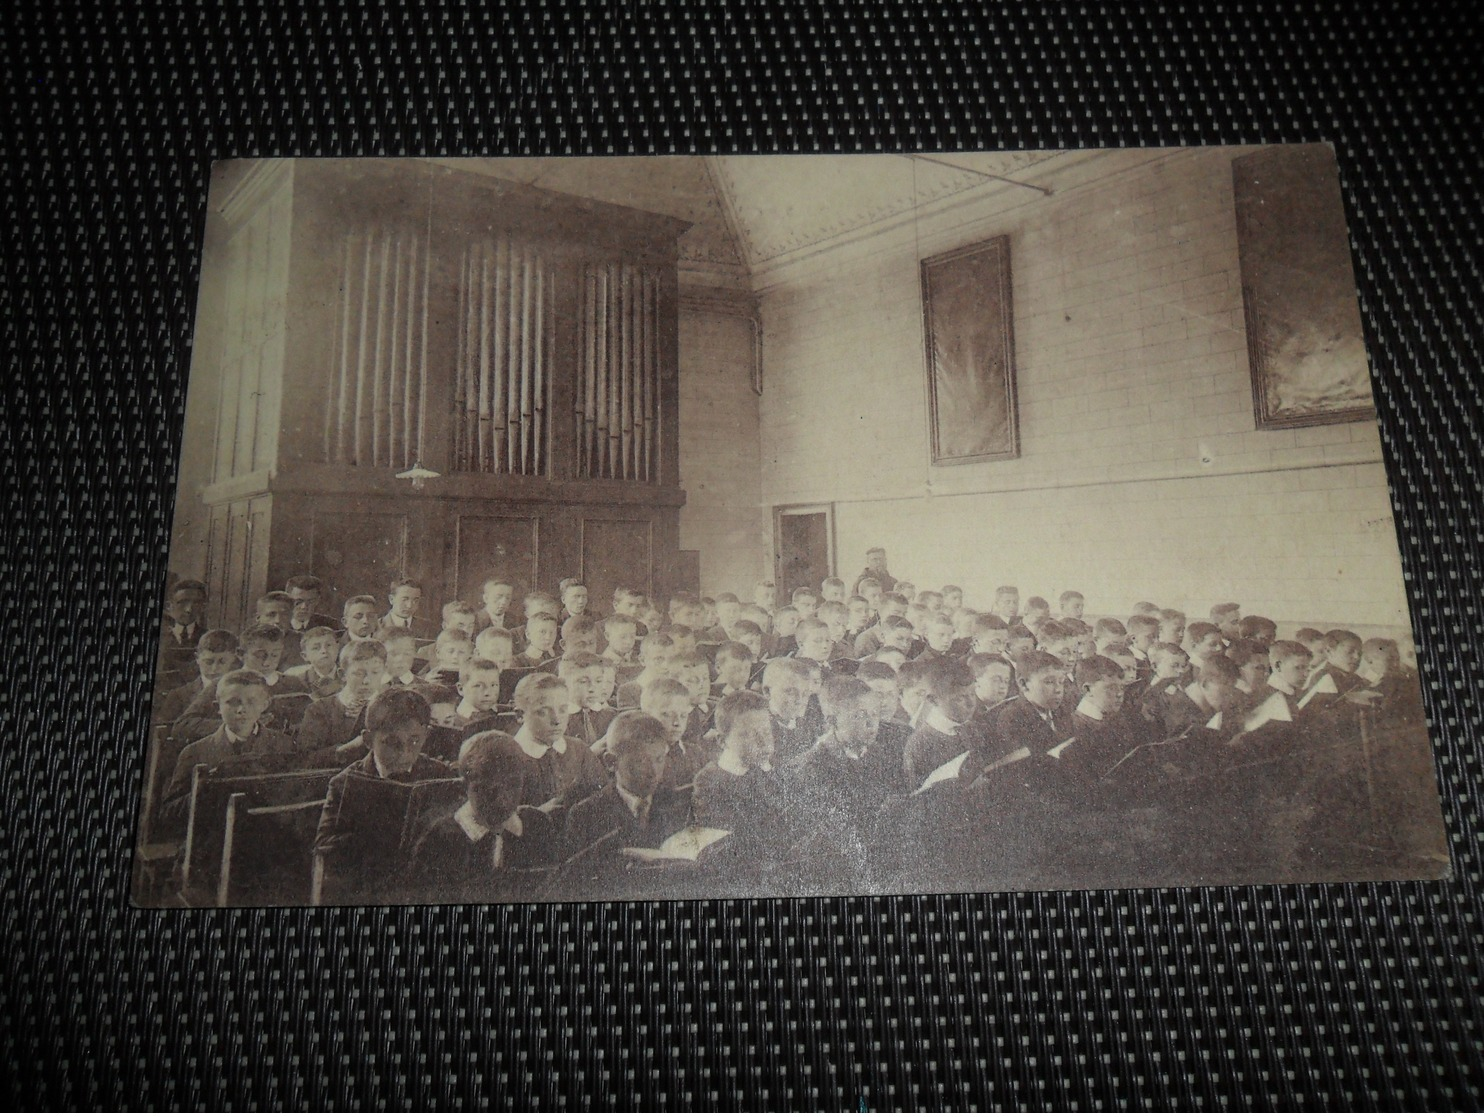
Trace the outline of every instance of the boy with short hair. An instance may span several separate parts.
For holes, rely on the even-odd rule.
[[[433,684],[445,687],[454,685],[460,677],[461,670],[475,655],[474,641],[463,628],[448,628],[440,632],[433,646],[433,660],[423,674],[423,678]]]
[[[511,736],[500,731],[484,731],[469,738],[462,746],[456,768],[464,783],[466,801],[454,813],[435,822],[418,841],[412,856],[411,883],[423,893],[419,902],[456,903],[527,902],[543,898],[546,876],[560,851],[561,821],[526,804],[525,780],[531,761]]]
[[[950,615],[963,607],[964,599],[964,591],[959,585],[949,584],[943,587],[941,592],[942,610]]]
[[[258,673],[239,669],[227,672],[215,681],[214,689],[220,724],[213,732],[188,744],[179,754],[161,799],[160,822],[172,832],[183,831],[190,801],[194,768],[202,764],[214,769],[225,765],[251,761],[260,757],[295,754],[298,750],[291,737],[262,725],[262,719],[272,702],[268,687]]]
[[[368,641],[345,644],[339,654],[339,670],[343,681],[341,689],[334,695],[314,701],[306,710],[298,732],[298,743],[308,753],[326,753],[355,739],[363,730],[366,707],[381,687],[385,675],[387,658],[384,646],[379,641]]]
[[[168,595],[161,633],[155,681],[155,692],[162,694],[186,684],[196,672],[194,653],[198,641],[205,631],[204,616],[207,591],[205,583],[192,579],[182,579],[174,584]]]
[[[564,734],[571,708],[571,696],[566,684],[554,675],[539,671],[522,679],[515,689],[514,704],[521,717],[521,725],[513,737],[530,760],[523,786],[525,801],[534,806],[566,807],[602,788],[607,777],[602,763],[590,748]]]
[[[1275,622],[1268,618],[1258,615],[1250,615],[1242,618],[1239,627],[1238,634],[1240,638],[1258,643],[1268,648],[1275,642],[1277,635],[1277,626]]]
[[[561,651],[563,656],[579,652],[598,655],[600,627],[599,622],[592,617],[583,613],[579,613],[566,618],[561,627]]]
[[[879,614],[875,625],[861,633],[855,641],[854,650],[858,659],[872,655],[884,645],[887,622],[892,618],[904,617],[910,605],[900,594],[888,593],[882,595],[879,602]]]
[[[917,788],[934,771],[962,753],[973,751],[983,746],[972,726],[978,708],[974,675],[965,664],[947,657],[927,662],[924,678],[927,689],[922,715],[916,719],[916,729],[905,745],[904,765],[908,784]]]
[[[698,772],[714,759],[719,749],[715,738],[690,734],[691,718],[695,708],[691,690],[676,678],[656,679],[644,689],[639,706],[640,711],[658,721],[664,727],[668,750],[666,763],[661,783],[665,788],[683,792],[689,790]]]
[[[564,622],[572,618],[583,616],[594,622],[594,628],[599,618],[589,609],[589,592],[587,586],[579,580],[573,579],[565,582],[561,591],[562,610],[560,620]]]
[[[671,595],[668,616],[671,625],[681,625],[693,630],[697,629],[701,626],[704,616],[702,605],[695,595],[685,591],[679,591]]]
[[[1216,626],[1221,633],[1224,642],[1228,643],[1240,637],[1240,621],[1241,617],[1240,604],[1233,602],[1222,602],[1213,606],[1210,611],[1210,622]]]
[[[411,881],[411,851],[401,849],[397,844],[406,821],[403,817],[350,816],[343,810],[351,778],[414,783],[453,778],[455,770],[422,752],[431,719],[428,704],[419,694],[406,690],[389,690],[375,697],[366,709],[365,723],[366,754],[330,779],[314,842],[314,851],[322,863],[324,903],[388,903],[405,899]]]
[[[815,617],[819,603],[819,594],[807,587],[799,587],[792,592],[790,604],[801,620]]]
[[[1015,661],[1017,700],[1004,702],[991,727],[992,740],[1012,754],[1024,748],[1032,758],[1048,755],[1067,743],[1071,733],[1070,721],[1057,712],[1063,705],[1066,682],[1066,665],[1047,652],[1031,649]]]
[[[418,581],[404,576],[393,580],[389,587],[387,600],[390,608],[380,620],[380,624],[389,627],[398,627],[410,629],[416,638],[426,641],[436,639],[437,633],[430,624],[420,619],[417,615],[423,593],[423,587]]]
[[[566,735],[576,739],[591,748],[605,735],[617,712],[608,703],[611,692],[608,672],[612,667],[601,657],[588,651],[578,651],[564,655],[558,666],[558,675],[567,685],[571,693],[573,710],[565,728]]]
[[[816,617],[808,617],[800,621],[795,633],[796,645],[795,658],[812,661],[822,668],[827,667],[833,647],[829,627],[825,621]]]
[[[657,631],[645,636],[640,645],[640,671],[625,681],[620,682],[615,702],[619,709],[638,707],[644,689],[657,679],[672,677],[671,664],[675,654],[674,642],[667,633]]]
[[[268,724],[290,734],[297,729],[305,709],[313,700],[304,681],[279,671],[284,646],[284,633],[275,626],[256,624],[244,629],[239,640],[239,653],[243,669],[253,671],[262,676],[270,692],[271,702],[267,720]],[[213,716],[209,731],[213,731],[219,722],[219,716]]]
[[[417,642],[411,631],[394,628],[379,633],[379,638],[386,652],[386,667],[385,688],[411,690],[423,697],[431,706],[457,702],[457,694],[450,682],[457,682],[456,676],[449,682],[433,682],[417,674],[415,670],[417,659]]]
[[[324,698],[338,692],[343,684],[338,667],[340,644],[337,634],[334,630],[326,627],[317,627],[305,631],[300,638],[300,650],[306,662],[288,669],[285,673],[303,682],[312,699]]]
[[[780,763],[785,765],[813,744],[818,734],[819,724],[809,716],[810,701],[814,693],[814,673],[807,661],[795,658],[776,658],[768,662],[762,677],[763,693],[771,719],[771,733]]]
[[[513,582],[502,576],[488,578],[481,586],[481,603],[482,607],[476,617],[476,634],[483,629],[492,627],[510,629],[515,618],[509,613],[515,592]]]
[[[737,858],[738,866],[754,866],[769,850],[777,850],[782,835],[786,833],[787,815],[774,769],[777,753],[768,701],[754,692],[742,691],[723,699],[717,709],[717,728],[721,747],[716,757],[697,772],[693,782],[692,815],[695,825],[728,831],[734,845],[747,853]]]
[[[617,714],[608,733],[608,754],[612,761],[613,780],[603,788],[574,805],[568,813],[563,836],[564,858],[582,857],[601,842],[611,854],[624,847],[654,848],[685,827],[690,795],[665,785],[664,779],[671,746],[664,728],[656,719],[636,710]],[[588,885],[611,888],[617,883],[612,877],[620,871],[617,865],[591,866]]]
[[[1070,589],[1063,592],[1059,598],[1059,615],[1064,618],[1082,619],[1085,608],[1085,596],[1079,591]]]
[[[1129,617],[1127,624],[1127,641],[1130,651],[1139,662],[1141,675],[1147,679],[1150,673],[1148,662],[1149,649],[1159,641],[1159,621],[1156,615],[1137,613]]]
[[[971,625],[970,648],[971,654],[990,655],[1004,655],[1009,631],[1004,619],[992,613],[976,614]]]
[[[773,645],[771,654],[774,658],[793,655],[797,649],[796,630],[802,618],[798,610],[791,604],[777,610],[773,617]]]
[[[742,616],[742,605],[737,595],[729,592],[724,592],[717,595],[715,605],[717,620],[715,625],[703,634],[704,642],[718,646],[731,640],[735,640],[736,627]]]
[[[951,657],[951,653],[954,635],[952,622],[943,614],[935,614],[925,619],[922,632],[925,646],[915,658],[921,661],[930,661]]]
[[[842,602],[827,601],[821,604],[816,618],[827,626],[831,646],[827,661],[854,658],[853,642],[846,642],[848,615],[848,609]]]
[[[692,708],[688,716],[686,739],[697,739],[704,735],[710,726],[711,710],[710,701],[711,681],[709,660],[699,650],[675,657],[672,665],[673,677],[686,688],[690,698]]]
[[[1176,644],[1161,642],[1152,646],[1148,654],[1152,672],[1141,702],[1140,713],[1143,720],[1153,733],[1159,734],[1169,719],[1168,709],[1172,703],[1178,705],[1183,689],[1188,682],[1189,660],[1187,653]]]
[[[765,579],[754,583],[752,604],[770,616],[774,613],[776,602],[776,587],[773,581]]]
[[[1273,724],[1285,739],[1292,740],[1291,735],[1283,731],[1284,726],[1297,720],[1303,711],[1299,703],[1302,688],[1308,677],[1312,656],[1305,646],[1294,641],[1274,641],[1268,648],[1271,666],[1267,682],[1256,690],[1247,706],[1242,729],[1243,736]]]
[[[196,677],[164,694],[155,704],[151,717],[156,725],[172,725],[185,714],[200,695],[213,693],[216,682],[239,666],[237,637],[229,631],[218,629],[203,633],[197,641],[193,654],[197,672]]]
[[[357,595],[347,599],[344,605],[342,616],[342,644],[358,643],[374,639],[381,619],[377,612],[378,606],[375,598],[368,595]]]
[[[1158,615],[1159,625],[1159,642],[1181,646],[1184,641],[1186,618],[1185,614],[1179,610],[1167,608],[1160,611]]]
[[[1021,622],[1033,631],[1038,631],[1039,626],[1051,619],[1051,607],[1045,598],[1038,596],[1032,596],[1025,601]]]
[[[637,649],[638,635],[638,622],[631,616],[617,612],[603,621],[603,632],[605,645],[602,655],[617,668],[641,666]]]
[[[670,637],[674,646],[674,655],[688,655],[696,650],[698,646],[695,630],[688,625],[680,624],[669,624],[664,626],[659,630]]]
[[[844,581],[837,577],[827,577],[822,581],[819,595],[821,603],[830,602],[844,604],[846,597],[846,587]]]
[[[1018,658],[1030,651],[1035,649],[1037,639],[1034,633],[1024,624],[1017,623],[1009,626],[1006,633],[1005,654],[1014,662],[1018,662]]]
[[[1222,653],[1224,645],[1220,629],[1212,623],[1201,621],[1191,622],[1186,631],[1185,646],[1188,652],[1192,672],[1197,674],[1208,656]]]
[[[1124,683],[1122,670],[1117,663],[1103,656],[1094,656],[1078,663],[1075,675],[1078,698],[1071,720],[1071,731],[1077,739],[1067,755],[1090,779],[1101,779],[1140,743],[1143,734],[1134,732],[1129,722],[1122,716]]]
[[[869,628],[872,623],[870,605],[865,597],[858,594],[848,598],[846,604],[846,622],[844,639],[854,655],[855,640]]]
[[[546,665],[558,658],[556,648],[558,636],[558,623],[555,615],[548,612],[537,612],[528,615],[524,632],[525,636],[524,647],[516,657],[516,665],[525,668],[545,669]]]
[[[756,658],[748,646],[740,642],[728,641],[718,647],[714,657],[716,679],[711,689],[712,699],[717,701],[736,691],[749,689],[756,662]]]
[[[502,682],[500,669],[493,661],[482,659],[471,659],[461,665],[455,687],[458,700],[453,710],[441,718],[440,725],[467,731],[463,736],[485,729],[502,727],[496,721]],[[442,759],[452,760],[454,756],[446,756]]]
[[[1238,638],[1231,643],[1225,654],[1237,669],[1238,677],[1234,684],[1239,693],[1248,699],[1265,684],[1270,672],[1270,663],[1268,649],[1259,644]]]
[[[1127,640],[1128,634],[1125,625],[1114,617],[1105,617],[1097,620],[1094,626],[1093,636],[1096,654],[1104,654],[1104,650],[1113,643],[1121,643]]]
[[[738,620],[735,630],[736,641],[747,649],[755,663],[763,659],[766,645],[766,635],[760,627],[752,621],[747,619]]]
[[[915,729],[924,711],[931,691],[930,663],[914,660],[903,663],[897,672],[900,711],[888,719],[902,721]]]

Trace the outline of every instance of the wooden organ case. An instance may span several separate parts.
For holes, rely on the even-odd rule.
[[[423,616],[436,621],[439,603],[457,597],[477,602],[486,577],[509,576],[520,592],[578,574],[604,612],[618,583],[658,595],[676,588],[680,507],[676,239],[687,225],[669,217],[550,192],[430,162],[299,160],[259,162],[237,181],[217,214],[203,271],[202,322],[191,391],[217,391],[213,477],[200,494],[210,513],[206,562],[216,618],[231,626],[250,616],[256,596],[303,571],[325,580],[327,607],[362,592],[384,599],[390,580],[404,573],[424,583]],[[395,475],[416,465],[438,473],[418,487]]]

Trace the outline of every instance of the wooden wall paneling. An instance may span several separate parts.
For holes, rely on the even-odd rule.
[[[248,500],[238,500],[231,503],[228,508],[226,555],[224,578],[226,595],[222,620],[224,626],[237,631],[250,614],[248,602],[249,524]]]
[[[204,566],[208,595],[208,612],[207,623],[214,627],[224,624],[228,609],[227,555],[229,551],[230,529],[230,505],[218,505],[210,509],[206,562]]]
[[[318,506],[311,515],[311,571],[325,581],[326,596],[342,604],[348,597],[363,594],[374,596],[384,607],[390,582],[406,570],[408,563],[408,515],[401,511],[371,511],[372,500],[336,500],[333,507]]]
[[[580,572],[595,608],[606,610],[615,588],[622,584],[649,594],[654,593],[655,525],[651,518],[612,519],[588,515],[581,519],[581,563]]]
[[[483,581],[490,577],[501,576],[513,579],[517,597],[540,584],[538,559],[542,533],[540,517],[513,513],[508,515],[456,514],[454,558],[451,567],[452,596],[475,604],[481,599]],[[519,610],[518,598],[514,609]]]
[[[255,611],[255,600],[270,589],[282,589],[282,584],[272,585],[269,581],[269,567],[272,538],[272,497],[266,494],[251,498],[246,503],[245,513],[247,520],[248,555],[247,568],[245,572],[246,606],[245,616],[250,617]]]

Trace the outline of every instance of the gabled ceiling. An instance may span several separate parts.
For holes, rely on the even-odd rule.
[[[436,162],[554,191],[668,215],[692,223],[678,243],[683,267],[743,279],[916,210],[976,190],[1005,190],[1017,195],[1051,192],[1040,183],[1070,162],[1083,162],[1089,154],[1040,151],[886,155],[442,159]]]

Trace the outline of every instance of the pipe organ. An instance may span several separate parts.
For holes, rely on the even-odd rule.
[[[676,239],[686,226],[674,218],[549,192],[463,170],[414,161],[304,160],[257,162],[230,191],[208,239],[225,246],[204,260],[198,335],[192,383],[217,391],[215,472],[200,495],[210,511],[207,565],[215,616],[232,625],[250,614],[256,597],[299,571],[320,575],[336,603],[357,592],[384,596],[389,580],[404,573],[424,583],[426,617],[436,621],[437,603],[457,597],[477,599],[484,579],[500,573],[522,587],[553,587],[565,575],[584,577],[599,609],[619,582],[658,595],[679,587],[678,516],[685,499],[678,472]],[[440,474],[419,491],[394,476],[417,463]]]

